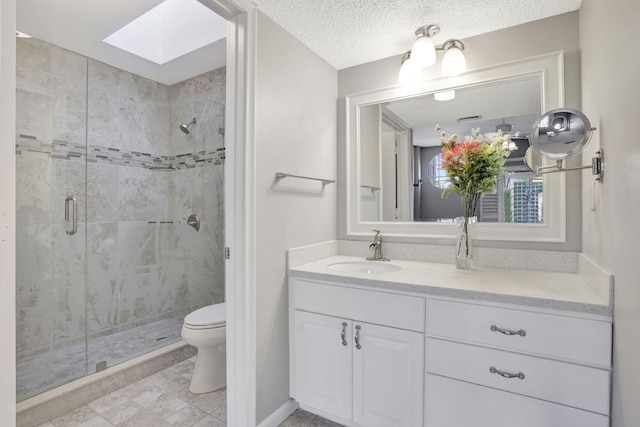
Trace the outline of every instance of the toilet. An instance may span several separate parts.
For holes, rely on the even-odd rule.
[[[225,302],[204,307],[192,312],[185,317],[181,333],[182,338],[186,343],[197,347],[197,356],[190,386],[190,391],[197,394],[210,392],[226,386],[226,307]]]

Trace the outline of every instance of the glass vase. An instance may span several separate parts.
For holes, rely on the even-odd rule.
[[[469,217],[460,216],[455,218],[455,223],[458,229],[457,231],[456,248],[456,268],[461,269],[473,269],[472,250],[472,230],[473,226],[477,221],[477,216]]]

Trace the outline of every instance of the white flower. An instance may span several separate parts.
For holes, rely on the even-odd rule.
[[[509,151],[516,151],[518,148],[516,144],[512,141],[509,141],[508,146]]]
[[[502,149],[505,150],[510,149],[510,146],[509,141],[503,141],[502,144]]]

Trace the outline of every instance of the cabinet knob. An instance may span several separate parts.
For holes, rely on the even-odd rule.
[[[521,329],[517,331],[499,328],[494,324],[489,328],[494,332],[498,332],[507,336],[518,335],[522,337],[524,337],[526,334],[525,330]]]
[[[346,327],[348,326],[346,322],[343,322],[342,324],[341,337],[342,345],[345,346],[348,344],[345,338],[346,336]]]
[[[360,325],[356,325],[358,326],[355,326],[356,332],[354,338],[355,343],[356,345],[356,349],[361,349],[362,347],[359,341],[359,333],[361,329]]]

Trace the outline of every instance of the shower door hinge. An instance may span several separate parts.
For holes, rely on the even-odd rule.
[[[230,249],[229,247],[225,247],[224,250],[224,258],[228,260],[230,259]]]

